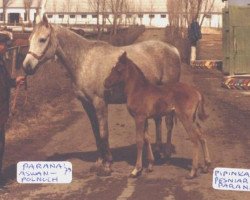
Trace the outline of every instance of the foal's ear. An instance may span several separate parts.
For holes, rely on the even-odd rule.
[[[47,28],[49,25],[49,23],[47,18],[45,14],[43,16],[43,22]]]
[[[127,53],[125,50],[123,53],[119,58],[119,62],[123,64],[126,64],[127,62]]]

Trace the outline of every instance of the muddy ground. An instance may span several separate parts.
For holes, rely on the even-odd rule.
[[[57,83],[47,89],[46,85],[52,80],[50,76],[39,85],[40,89],[39,94],[30,86],[31,95],[28,106],[22,106],[22,98],[20,101],[19,110],[15,116],[11,118],[8,126],[6,151],[4,163],[4,172],[6,181],[5,186],[0,189],[0,199],[8,200],[19,199],[86,199],[101,200],[123,199],[138,200],[142,199],[187,200],[219,199],[224,200],[245,200],[250,199],[250,193],[244,192],[221,191],[212,189],[212,171],[214,167],[250,168],[250,136],[249,132],[250,126],[250,115],[249,92],[230,91],[220,87],[222,75],[219,71],[196,70],[187,65],[183,64],[181,81],[196,85],[204,93],[206,100],[206,110],[210,117],[201,125],[207,136],[213,164],[209,174],[201,174],[195,179],[186,181],[185,176],[190,168],[192,147],[181,124],[177,123],[174,129],[174,137],[173,141],[176,147],[176,153],[171,160],[156,163],[153,172],[149,174],[145,172],[137,179],[132,179],[128,177],[135,161],[135,130],[133,121],[126,109],[125,105],[109,105],[109,114],[110,143],[114,159],[112,176],[104,178],[97,176],[89,171],[97,157],[95,143],[88,118],[77,100],[72,97],[69,81],[66,77],[63,70],[58,76]],[[16,183],[16,162],[29,160],[66,160],[73,163],[73,180],[71,184],[59,185],[28,185]],[[199,58],[221,59],[221,34],[204,35],[200,45],[200,53]],[[164,41],[164,30],[148,30],[137,40],[159,39]],[[154,124],[150,121],[150,135],[154,141]],[[164,133],[167,131],[164,125]],[[56,68],[58,64],[53,64]],[[45,73],[46,70],[39,73]]]

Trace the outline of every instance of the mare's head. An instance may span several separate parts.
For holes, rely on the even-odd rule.
[[[107,78],[105,79],[104,86],[105,88],[109,89],[119,84],[124,83],[126,76],[127,72],[127,68],[128,62],[127,54],[125,51],[118,59],[118,61],[114,67],[112,68],[111,72]]]
[[[23,63],[23,67],[26,74],[30,75],[34,74],[40,65],[50,59],[54,57],[56,52],[57,46],[57,41],[55,36],[53,27],[49,24],[47,19],[45,15],[44,15],[42,20],[37,18],[36,24],[37,22],[37,24],[32,33],[29,39],[29,45],[30,43],[29,51],[26,56]]]

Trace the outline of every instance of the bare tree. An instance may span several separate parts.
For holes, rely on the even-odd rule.
[[[167,0],[167,7],[169,15],[170,26],[174,26],[179,27],[186,26],[186,24],[191,24],[192,20],[196,20],[200,21],[200,25],[202,25],[204,18],[204,16],[212,10],[214,6],[215,0]],[[201,13],[203,13],[203,17],[200,20],[200,17]]]
[[[122,11],[124,0],[108,0],[107,3],[108,9],[110,9],[112,13],[113,17],[112,28],[111,34],[116,35],[117,33],[118,26],[118,22],[119,18],[121,18]]]
[[[63,10],[66,12],[67,12],[67,24],[69,27],[69,22],[70,18],[69,13],[70,13],[72,8],[72,4],[71,0],[66,0],[68,1],[64,1],[63,7],[64,6]],[[63,16],[62,20],[63,22],[63,18],[66,16]]]
[[[155,1],[154,0],[150,0],[149,4],[150,3],[150,5],[149,5],[150,7],[149,6],[150,11],[151,14],[149,15],[150,21],[150,27],[152,24],[152,20],[154,16],[152,13],[153,13],[155,9],[154,10],[154,5]]]
[[[101,4],[101,0],[88,0],[89,5],[93,12],[94,11],[96,14],[97,20],[97,24],[98,36],[100,33],[101,28],[100,25],[100,16]]]
[[[167,9],[169,14],[169,25],[168,32],[170,29],[170,34],[168,35],[170,40],[174,45],[178,46],[178,44],[184,43],[188,44],[186,27],[191,24],[192,20],[196,20],[200,22],[200,26],[201,26],[207,13],[211,12],[213,8],[215,0],[168,0],[166,1],[167,5]],[[180,51],[184,51],[185,47],[184,49],[183,46],[179,48]],[[190,48],[186,44],[187,49]],[[186,54],[185,52],[182,54]],[[187,55],[189,54],[188,52]]]
[[[31,6],[33,2],[33,0],[23,0],[23,2],[25,10],[26,15],[26,19],[28,22],[29,24],[30,22],[30,12]]]
[[[3,21],[5,25],[6,23],[6,10],[9,5],[14,1],[10,0],[3,0]]]

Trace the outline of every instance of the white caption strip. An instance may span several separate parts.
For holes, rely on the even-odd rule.
[[[28,162],[23,161],[22,162],[18,162],[17,167],[17,182],[20,183],[36,184],[41,183],[59,184],[60,183],[71,183],[72,179],[72,165],[70,162],[64,161],[26,161]]]
[[[226,168],[215,168],[213,172],[213,188],[216,189],[223,190],[242,191],[250,191],[250,169],[227,168]]]

